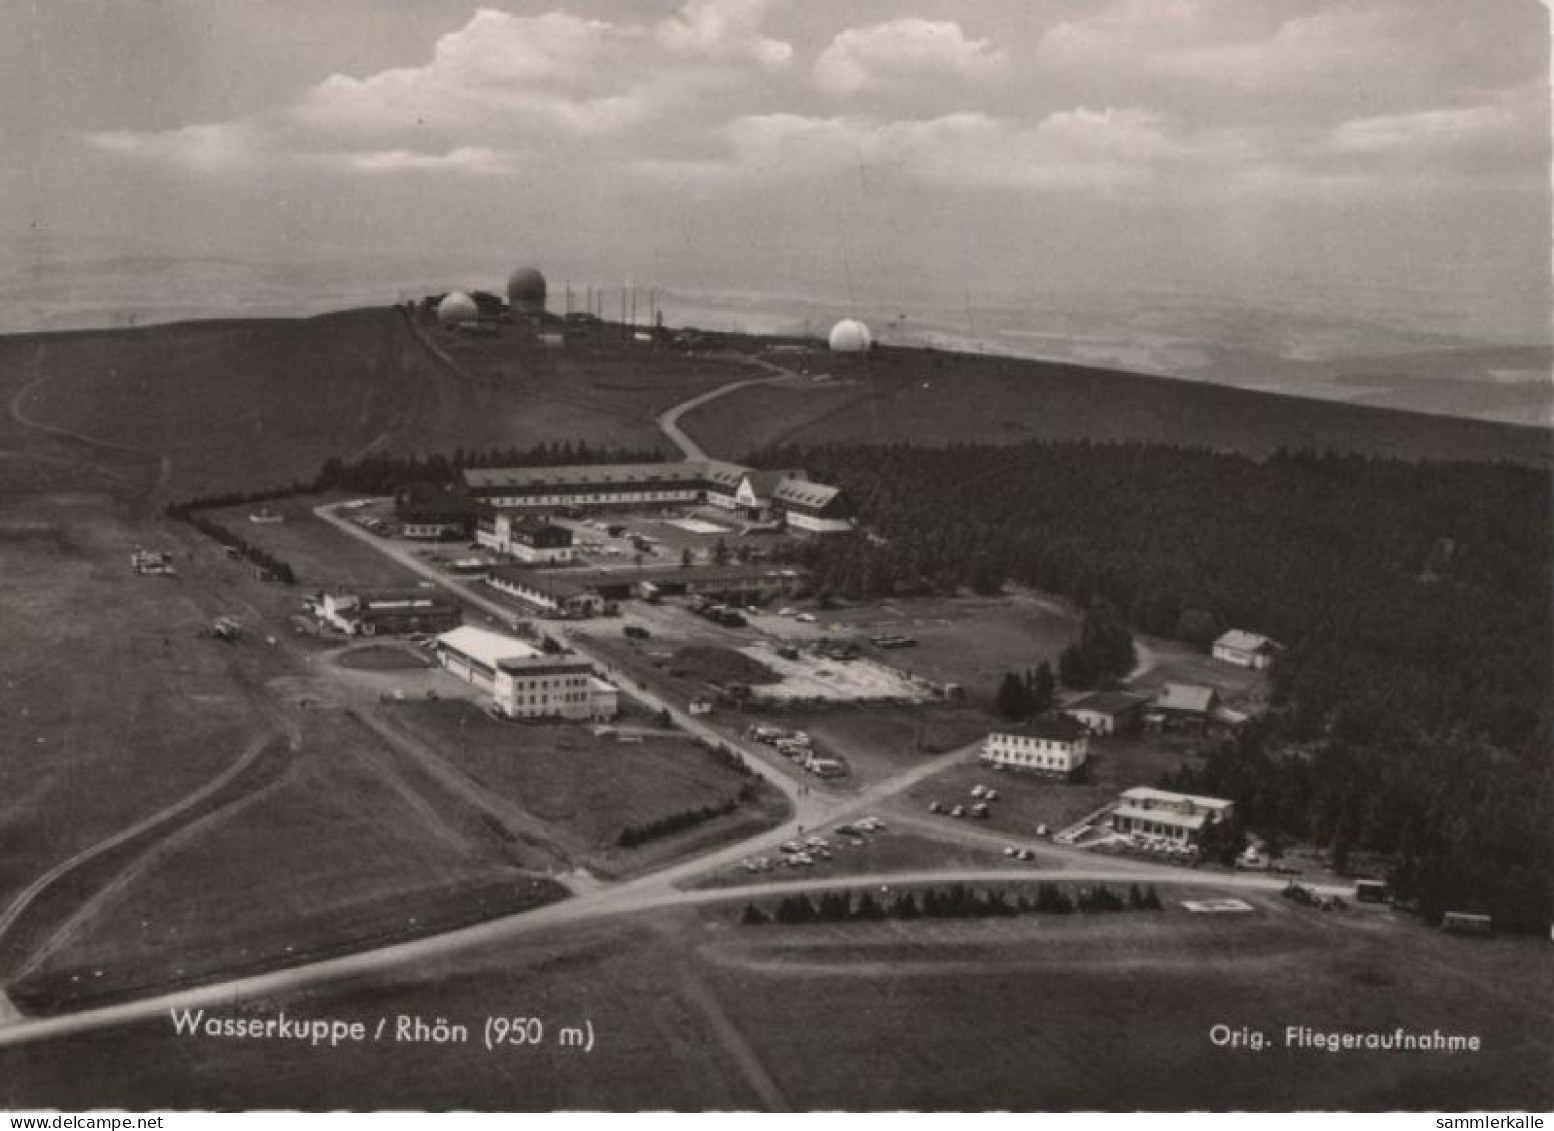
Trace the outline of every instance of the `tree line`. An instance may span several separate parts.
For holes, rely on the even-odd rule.
[[[739,917],[741,925],[756,926],[772,923],[786,925],[825,922],[931,919],[970,919],[1038,914],[1108,913],[1130,910],[1160,910],[1163,906],[1154,886],[1131,885],[1125,895],[1105,885],[1082,886],[1070,893],[1064,885],[1043,882],[1033,891],[1007,891],[1001,888],[976,889],[963,884],[927,888],[921,892],[902,890],[886,901],[865,890],[856,898],[845,892],[824,892],[815,900],[803,892],[782,897],[770,911],[753,901],[746,904]]]
[[[644,843],[690,829],[734,812],[755,795],[751,785],[746,782],[734,796],[722,802],[681,811],[641,824],[628,826],[619,833],[615,844],[622,848],[634,848]]]

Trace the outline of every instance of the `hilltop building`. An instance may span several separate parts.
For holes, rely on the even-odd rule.
[[[514,313],[531,317],[540,317],[546,313],[547,297],[547,284],[543,275],[534,267],[521,267],[512,272],[507,283],[507,296],[509,307]]]
[[[862,322],[855,319],[843,319],[835,324],[830,332],[828,340],[829,349],[833,352],[846,354],[867,353],[872,347],[872,336],[867,326]]]
[[[473,468],[463,471],[466,490],[471,497],[497,510],[580,508],[597,509],[673,505],[709,505],[732,511],[750,522],[780,521],[792,530],[816,534],[840,533],[854,529],[852,505],[838,488],[812,481],[803,470],[764,471],[712,460],[654,463],[532,468]]]

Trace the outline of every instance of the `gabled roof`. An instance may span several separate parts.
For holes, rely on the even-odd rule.
[[[787,478],[795,476],[794,472],[775,470],[758,470],[749,472],[743,477],[750,485],[752,491],[759,500],[772,497],[778,486]]]
[[[1214,647],[1223,647],[1245,652],[1270,652],[1279,650],[1281,646],[1270,638],[1256,633],[1238,629],[1230,629],[1214,641]]]
[[[1066,715],[1044,715],[1025,724],[995,728],[992,734],[1045,739],[1050,741],[1071,742],[1086,738],[1090,732],[1075,720]]]
[[[1166,683],[1156,702],[1157,707],[1163,710],[1193,713],[1206,713],[1212,708],[1216,694],[1215,690],[1211,687],[1187,684]]]
[[[806,478],[800,479],[789,475],[780,481],[773,492],[773,498],[782,503],[810,508],[821,508],[833,502],[841,493],[839,488],[811,481]]]
[[[463,473],[466,484],[472,488],[527,488],[545,486],[572,487],[605,487],[628,484],[681,483],[699,478],[703,469],[702,463],[680,461],[657,463],[580,465],[558,467],[468,468]]]

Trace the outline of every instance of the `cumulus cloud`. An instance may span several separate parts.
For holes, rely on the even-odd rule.
[[[249,120],[191,126],[171,131],[105,134],[88,139],[97,150],[204,174],[261,154],[273,162],[293,161],[373,173],[442,171],[488,175],[519,166],[523,157],[655,127],[658,142],[692,129],[695,109],[715,111],[721,99],[739,103],[750,72],[782,67],[791,54],[789,44],[761,35],[761,0],[689,0],[677,14],[655,24],[616,24],[557,11],[531,17],[482,8],[462,27],[439,38],[426,64],[387,69],[361,78],[337,73],[304,92],[293,104]]]
[[[942,78],[976,79],[985,77],[1006,63],[1006,54],[986,39],[968,39],[958,23],[917,18],[903,18],[867,27],[847,29],[837,35],[817,59],[812,72],[817,86],[830,93],[847,95],[900,83]]]
[[[690,0],[676,15],[659,24],[656,30],[657,41],[670,50],[684,55],[752,60],[768,68],[785,66],[793,56],[792,44],[763,35],[761,28],[767,7],[766,0]]]
[[[1316,0],[1294,11],[1285,0],[1111,0],[1022,44],[975,37],[954,21],[909,17],[841,29],[825,38],[809,67],[793,68],[794,48],[766,25],[793,12],[757,0],[687,0],[670,16],[611,22],[560,11],[528,16],[486,8],[436,40],[426,61],[360,76],[335,74],[264,115],[158,131],[113,131],[87,138],[98,153],[205,179],[300,167],[374,178],[447,176],[474,180],[586,168],[621,193],[636,179],[743,190],[854,171],[946,191],[1103,189],[1183,199],[1232,191],[1384,190],[1411,177],[1412,192],[1483,185],[1487,170],[1518,176],[1549,147],[1546,85],[1541,78],[1506,89],[1504,73],[1483,61],[1507,52],[1441,0]]]

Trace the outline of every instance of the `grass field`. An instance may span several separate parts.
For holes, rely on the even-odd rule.
[[[337,500],[335,496],[301,496],[264,504],[285,520],[277,524],[254,524],[247,517],[257,508],[246,506],[213,509],[200,513],[250,544],[260,547],[293,567],[299,591],[322,588],[415,586],[423,580],[372,547],[339,531],[313,513],[313,507]]]
[[[429,785],[342,714],[317,712],[303,731],[303,753],[286,772],[145,853],[80,905],[90,913],[32,956],[37,964],[10,983],[7,993],[24,1007],[45,1010],[327,955],[423,934],[553,900],[566,892],[533,871],[548,860]]]
[[[202,636],[211,616],[234,607],[223,600],[224,586],[197,583],[178,529],[138,526],[124,507],[102,497],[55,497],[15,500],[0,511],[0,537],[6,566],[0,573],[0,667],[8,724],[0,732],[0,839],[0,903],[52,865],[161,809],[210,780],[236,760],[247,743],[271,729],[261,698],[263,683],[279,671],[273,658],[250,649],[230,648]],[[136,577],[128,567],[131,549],[140,544],[178,550],[180,578]]]
[[[1495,424],[1278,395],[1116,371],[1045,362],[884,347],[872,354],[867,372],[851,382],[801,388],[753,387],[719,398],[686,414],[681,425],[719,457],[736,459],[773,444],[833,442],[944,444],[958,442],[1017,443],[1029,440],[1144,441],[1193,446],[1264,456],[1282,447],[1315,447],[1410,459],[1513,460],[1543,467],[1554,463],[1547,429]]]
[[[569,929],[383,979],[245,1007],[243,1013],[366,1020],[408,1014],[478,1026],[487,1014],[541,1016],[549,1033],[589,1020],[598,1040],[589,1055],[548,1043],[493,1056],[478,1047],[367,1043],[320,1052],[294,1042],[245,1042],[176,1037],[166,1019],[0,1052],[0,1105],[33,1106],[471,1108],[487,1110],[692,1108],[1121,1110],[1546,1109],[1554,1100],[1547,1068],[1554,1044],[1546,1023],[1554,989],[1542,942],[1444,937],[1376,911],[1326,917],[1257,896],[1254,915],[1203,918],[1185,913],[1176,902],[1192,892],[1166,893],[1167,908],[1156,914],[746,928],[734,924],[739,903]],[[1453,1055],[1215,1048],[1208,1033],[1218,1023],[1282,1038],[1285,1025],[1390,1032],[1398,1027],[1480,1035],[1485,1052]]]
[[[780,817],[783,803],[770,787],[753,785],[756,798],[736,811],[685,833],[650,841],[635,850],[618,848],[615,841],[625,828],[732,799],[748,781],[685,738],[646,736],[640,742],[624,743],[577,725],[532,725],[500,722],[466,702],[426,701],[392,705],[395,722],[439,751],[471,779],[532,815],[563,850],[593,870],[618,876],[696,848],[756,831]]]

